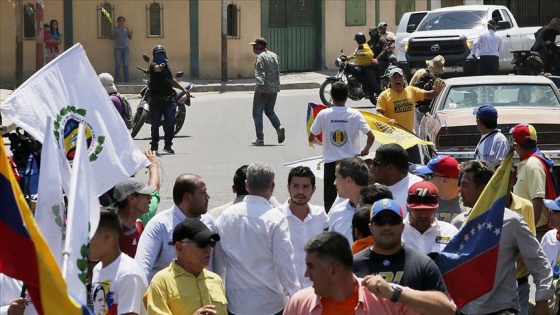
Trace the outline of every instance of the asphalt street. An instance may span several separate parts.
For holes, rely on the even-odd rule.
[[[276,132],[265,115],[264,120],[265,147],[252,147],[251,142],[256,139],[252,117],[253,92],[234,92],[220,93],[214,92],[200,93],[192,92],[195,96],[191,106],[187,108],[187,116],[185,124],[174,140],[175,155],[163,155],[159,157],[162,180],[160,209],[166,209],[172,206],[172,189],[176,177],[183,173],[194,173],[200,175],[206,182],[210,196],[209,209],[231,201],[235,197],[231,190],[233,174],[238,167],[256,161],[265,161],[271,164],[277,173],[275,195],[280,202],[284,202],[289,196],[286,188],[289,168],[283,166],[284,163],[322,155],[321,147],[312,148],[308,147],[306,128],[306,111],[308,102],[320,102],[318,89],[280,91],[276,105],[276,112],[286,130],[286,141],[278,145]],[[145,125],[134,141],[138,148],[144,150],[150,148],[150,125]],[[317,189],[311,203],[323,204],[323,180],[317,179]],[[349,101],[348,105],[355,107],[371,107],[369,101]],[[132,105],[136,106],[139,100],[136,95],[127,95]],[[147,178],[146,172],[141,172],[136,176],[140,179]],[[161,139],[160,148],[164,147]]]

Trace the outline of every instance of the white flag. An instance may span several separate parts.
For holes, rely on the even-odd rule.
[[[75,157],[75,141],[77,128],[80,123],[86,124],[86,132],[88,156],[97,177],[95,189],[97,195],[101,195],[119,182],[131,176],[146,166],[149,162],[139,149],[135,147],[132,139],[122,119],[117,113],[80,44],[76,44],[71,48],[42,68],[10,95],[0,107],[3,114],[9,117],[18,125],[38,140],[45,139],[47,117],[53,117],[53,133],[57,142],[70,164]],[[63,174],[63,184],[70,174]]]
[[[61,168],[68,168],[68,164],[64,162],[64,158],[56,143],[52,130],[51,117],[47,118],[47,127],[43,143],[41,155],[40,174],[38,188],[38,196],[35,214],[35,219],[59,266],[59,270],[62,266],[62,254],[66,230],[66,210],[63,200],[63,196],[61,174]],[[71,172],[66,169],[65,173]]]
[[[87,294],[85,284],[87,276],[88,247],[89,241],[96,231],[99,222],[100,214],[98,199],[93,189],[96,178],[90,164],[86,147],[85,124],[79,124],[76,145],[76,153],[71,172],[70,187],[68,195],[68,215],[62,272],[68,285],[68,291],[81,303],[85,305],[87,302]]]
[[[286,167],[293,168],[299,166],[305,166],[309,167],[315,176],[315,177],[323,179],[324,177],[324,161],[322,156],[318,156],[316,157],[306,158],[306,159],[290,162],[284,164],[282,165]]]

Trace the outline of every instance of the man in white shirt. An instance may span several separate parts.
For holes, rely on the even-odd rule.
[[[312,282],[304,276],[306,269],[304,245],[315,236],[328,229],[328,217],[323,207],[313,205],[309,203],[316,189],[315,182],[315,177],[311,169],[306,166],[298,166],[291,169],[288,176],[288,184],[287,186],[290,197],[286,203],[277,207],[286,215],[288,222],[291,242],[294,248],[294,262],[296,269],[298,278],[303,288],[311,286]]]
[[[404,220],[404,229],[402,237],[404,244],[417,250],[425,254],[434,253],[440,253],[458,231],[457,228],[449,223],[437,220],[436,213],[439,205],[437,188],[431,183],[427,181],[423,181],[414,184],[409,189],[409,193],[407,201],[408,216]]]
[[[392,193],[395,201],[397,201],[399,205],[405,205],[407,200],[409,187],[416,182],[422,181],[421,177],[409,173],[408,154],[399,144],[393,143],[381,145],[375,152],[375,157],[373,161],[375,178],[378,183],[388,186],[389,189]],[[407,211],[403,207],[404,217],[406,217]]]
[[[233,205],[224,211],[217,221],[218,230],[221,240],[216,246],[215,259],[215,271],[225,282],[229,314],[256,315],[264,315],[281,314],[290,296],[300,289],[300,285],[293,260],[294,252],[290,237],[287,217],[279,210],[274,208],[269,200],[273,193],[275,186],[274,180],[275,174],[274,170],[267,162],[254,162],[247,168],[247,181],[246,186],[249,193],[242,202]]]
[[[501,36],[496,33],[496,27],[497,25],[495,20],[489,20],[487,24],[488,29],[483,31],[473,43],[472,55],[473,59],[480,58],[479,63],[478,61],[480,75],[497,75],[499,72],[499,61],[500,53],[505,48]]]
[[[361,199],[360,190],[368,185],[369,171],[366,163],[361,159],[357,157],[346,158],[338,162],[335,169],[335,184],[339,197],[345,199],[334,205],[329,213],[329,231],[335,231],[345,236],[351,245],[353,243],[352,230],[352,219]]]
[[[489,161],[492,165],[497,166],[504,159],[510,149],[510,145],[505,137],[497,127],[498,112],[495,107],[489,104],[485,104],[473,110],[473,115],[476,115],[476,122],[478,130],[481,132],[481,138],[475,149],[475,159]]]
[[[233,201],[223,205],[219,206],[208,211],[208,213],[212,215],[215,220],[220,216],[222,212],[233,204],[241,202],[248,193],[245,187],[246,175],[248,165],[243,165],[237,169],[233,177],[233,181],[232,190],[236,197]]]
[[[187,173],[178,176],[173,187],[173,194],[174,204],[172,208],[159,213],[149,221],[140,238],[135,258],[150,281],[155,274],[162,269],[167,267],[175,257],[174,247],[166,245],[172,240],[172,233],[175,226],[186,219],[196,219],[200,220],[207,225],[210,230],[216,232],[215,222],[211,215],[207,213],[208,203],[210,197],[207,192],[206,184],[200,176],[193,174]],[[211,270],[212,262],[211,262],[209,268]]]

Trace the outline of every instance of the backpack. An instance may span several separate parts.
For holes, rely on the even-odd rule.
[[[417,87],[426,91],[428,91],[432,90],[433,85],[435,81],[435,76],[426,71],[420,78],[413,86]],[[417,106],[419,111],[423,113],[427,113],[430,109],[429,105],[431,104],[431,100],[422,100],[417,102]]]
[[[130,104],[126,98],[122,95],[118,93],[116,95],[119,99],[121,103],[122,107],[122,111],[121,116],[123,119],[127,128],[131,129],[133,125],[132,120],[132,109]]]

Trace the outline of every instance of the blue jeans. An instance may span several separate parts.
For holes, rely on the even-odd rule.
[[[151,148],[158,148],[160,138],[159,131],[162,114],[164,118],[164,123],[163,127],[164,133],[164,142],[166,147],[171,147],[173,143],[172,142],[174,135],[175,117],[177,105],[173,97],[170,97],[169,101],[154,100],[153,98],[150,98],[149,103],[151,130]]]
[[[263,111],[269,119],[275,129],[278,129],[281,125],[280,121],[274,111],[274,107],[276,102],[277,93],[260,93],[260,97],[255,94],[253,102],[253,109],[252,114],[255,126],[257,139],[260,140],[264,140],[263,125]]]
[[[114,49],[115,65],[115,72],[114,79],[115,81],[119,81],[119,74],[122,63],[124,78],[124,79],[127,83],[129,80],[129,70],[128,66],[129,56],[129,47],[127,46],[128,47],[119,48],[115,47]]]
[[[530,290],[530,285],[527,281],[526,283],[520,284],[517,289],[518,293],[519,303],[520,308],[519,309],[519,315],[528,315],[529,298]]]

